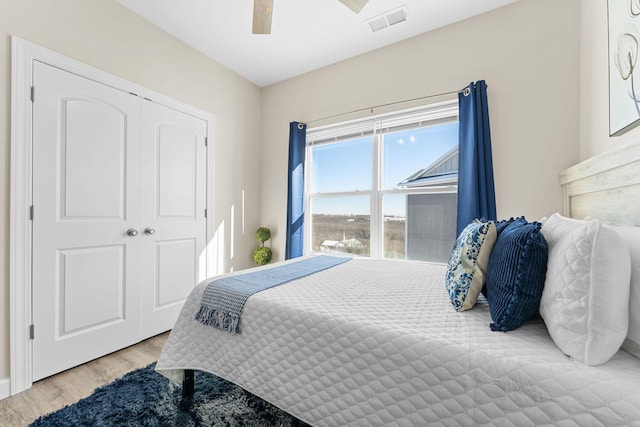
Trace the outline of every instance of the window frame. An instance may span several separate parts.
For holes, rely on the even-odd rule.
[[[457,97],[456,99],[364,118],[307,129],[306,143],[304,185],[304,207],[307,218],[304,222],[304,254],[319,253],[312,250],[312,226],[311,203],[312,199],[336,197],[369,196],[370,202],[370,235],[369,258],[384,258],[384,227],[383,200],[385,195],[433,194],[442,193],[457,193],[457,184],[449,184],[412,188],[390,188],[384,189],[382,180],[384,163],[384,135],[405,129],[440,125],[459,122]],[[324,145],[335,144],[371,135],[372,147],[371,186],[369,190],[322,192],[311,193],[312,157],[312,148]]]

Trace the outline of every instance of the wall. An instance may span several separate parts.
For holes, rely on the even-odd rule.
[[[608,35],[608,21],[607,2],[599,1],[581,0],[581,45],[580,80],[581,84],[580,95],[580,159],[584,160],[626,142],[640,139],[640,127],[635,128],[619,136],[609,137],[609,80],[608,72],[609,68]]]
[[[483,79],[487,81],[492,138],[498,217],[524,215],[533,220],[561,209],[561,193],[558,180],[559,172],[578,161],[579,143],[579,102],[580,0],[521,0],[511,5],[286,81],[263,89],[263,157],[265,166],[262,183],[261,224],[274,229],[274,256],[283,259],[286,209],[288,123],[293,120],[309,122],[316,119],[372,106],[460,89],[472,81]],[[345,120],[357,117],[352,115],[339,118]],[[325,125],[326,121],[314,125]]]
[[[9,376],[9,220],[11,45],[10,36],[14,35],[147,87],[215,114],[214,148],[215,152],[214,180],[216,199],[213,208],[217,233],[215,245],[219,252],[217,257],[221,272],[240,269],[253,265],[251,254],[256,243],[253,231],[258,227],[260,154],[261,92],[259,88],[191,48],[111,0],[0,0],[0,165],[0,286],[0,379]]]

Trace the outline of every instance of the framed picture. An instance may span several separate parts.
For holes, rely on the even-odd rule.
[[[638,60],[640,41],[640,0],[608,0],[609,68],[609,118],[610,136],[620,135],[640,124],[640,64]]]

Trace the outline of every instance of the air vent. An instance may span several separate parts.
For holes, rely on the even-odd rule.
[[[375,32],[384,29],[402,22],[405,22],[408,18],[408,12],[407,7],[408,6],[404,5],[397,8],[388,11],[374,17],[366,21],[368,24],[372,32]]]
[[[385,17],[383,16],[379,16],[368,21],[368,23],[372,32],[375,32],[383,29],[388,27],[388,24]]]

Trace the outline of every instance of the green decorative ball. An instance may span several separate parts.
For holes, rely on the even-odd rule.
[[[266,265],[271,261],[272,257],[272,252],[271,248],[267,247],[260,247],[254,250],[253,259],[256,264],[261,265]]]
[[[270,229],[266,227],[259,227],[256,231],[256,237],[259,242],[262,243],[270,239],[271,236]]]

